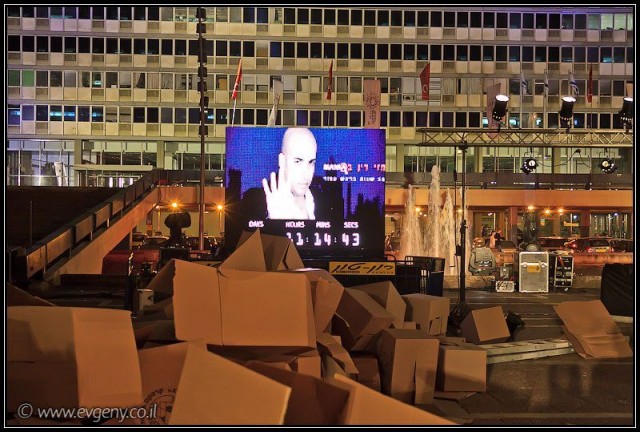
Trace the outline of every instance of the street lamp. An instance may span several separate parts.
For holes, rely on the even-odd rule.
[[[222,231],[222,217],[224,209],[224,205],[220,204],[219,203],[216,207],[217,211],[218,209],[219,219],[219,232],[221,235]]]

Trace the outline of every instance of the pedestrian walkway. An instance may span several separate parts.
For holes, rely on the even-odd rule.
[[[635,426],[635,393],[634,358],[622,359],[584,359],[575,352],[549,357],[491,364],[487,365],[487,391],[473,394],[460,400],[436,400],[435,407],[446,415],[459,418],[470,426],[566,426],[570,425],[589,426]],[[466,290],[466,302],[472,310],[501,305],[505,313],[510,311],[520,315],[525,325],[514,333],[514,341],[521,341],[565,337],[561,328],[562,322],[555,313],[553,306],[565,301],[586,301],[599,299],[600,290],[573,288],[567,292],[545,293],[501,293],[485,290]],[[633,322],[617,322],[623,334],[629,338],[633,350],[635,343]],[[458,290],[445,290],[445,296],[450,297],[453,305],[457,304]]]

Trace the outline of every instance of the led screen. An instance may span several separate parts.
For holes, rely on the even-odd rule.
[[[242,230],[259,230],[264,233],[287,236],[292,239],[302,258],[328,258],[383,259],[384,253],[385,133],[380,129],[278,128],[227,127],[226,136],[226,183],[227,209],[225,213],[225,239],[228,245],[235,245]]]

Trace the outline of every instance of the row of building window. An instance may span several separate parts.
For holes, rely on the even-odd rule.
[[[463,11],[363,9],[282,8],[248,7],[205,7],[206,15],[205,22],[274,24],[331,25],[415,27],[474,28],[522,29],[633,30],[633,13],[572,13],[505,11],[501,12],[485,11]],[[6,8],[8,17],[39,18],[112,20],[129,21],[133,20],[164,21],[196,21],[196,8],[176,7],[133,7],[129,6],[113,7],[21,7],[14,6]]]
[[[128,124],[132,123],[163,124],[191,124],[196,125],[200,123],[200,108],[158,107],[97,106],[8,104],[8,126],[20,125],[22,121],[83,122]],[[484,113],[471,111],[441,112],[386,111],[381,111],[381,127],[445,127],[472,128],[487,127],[487,120]],[[364,126],[364,112],[359,110],[328,110],[284,109],[278,111],[277,124],[285,126],[304,126],[319,127],[323,126],[360,127]],[[576,128],[623,129],[618,113],[583,113],[575,112],[572,125]],[[234,125],[252,125],[266,126],[268,122],[269,109],[244,108],[235,110]],[[522,122],[517,113],[509,113],[509,125],[516,127],[542,127],[544,113],[523,113]],[[208,124],[226,125],[231,123],[234,110],[227,108],[210,108],[205,118]],[[547,128],[559,127],[558,112],[547,112]]]
[[[21,87],[56,88],[60,87],[71,88],[145,89],[154,90],[160,89],[171,90],[198,90],[199,76],[195,74],[164,72],[147,72],[115,71],[97,72],[66,70],[17,70],[13,69],[8,71],[7,82],[9,88]],[[283,81],[284,92],[301,92],[320,93],[326,90],[329,78],[325,76],[292,75],[244,74],[240,92],[269,92],[274,80]],[[363,94],[363,80],[376,79],[381,82],[381,93],[391,93],[397,98],[389,103],[399,102],[402,94],[416,95],[417,77],[371,77],[351,76],[349,77],[335,77],[334,90],[338,93]],[[482,77],[470,78],[431,78],[431,87],[439,88],[439,94],[434,94],[434,99],[439,99],[439,95],[474,94],[482,93]],[[594,96],[627,96],[626,80],[592,79],[591,89]],[[229,91],[229,82],[235,82],[235,74],[207,74],[207,91],[219,90]],[[566,94],[569,92],[568,76],[563,74],[559,77],[554,73],[548,79],[548,95]],[[533,78],[529,76],[524,76],[530,90],[523,93],[540,95],[544,94],[544,77]],[[520,94],[520,77],[508,78],[509,94]],[[576,79],[580,94],[585,94],[588,80]]]
[[[385,60],[412,60],[544,62],[634,63],[634,47],[614,46],[562,46],[496,45],[384,43],[357,43],[266,41],[245,41],[207,40],[204,45],[207,56],[227,57],[290,58],[358,59]],[[8,52],[117,54],[197,56],[199,52],[199,39],[116,38],[59,36],[8,35]]]

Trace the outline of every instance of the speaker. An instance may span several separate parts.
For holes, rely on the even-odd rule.
[[[605,264],[602,274],[601,283],[600,299],[611,315],[628,316],[633,316],[635,303],[634,304],[633,264],[623,264],[616,263],[612,264]]]

